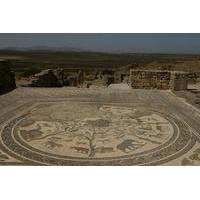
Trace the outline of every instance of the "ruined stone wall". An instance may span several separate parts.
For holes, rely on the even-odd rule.
[[[128,72],[126,71],[116,71],[114,74],[113,79],[113,83],[117,84],[120,83],[124,82],[125,84],[125,82],[128,83],[129,81],[129,75],[130,75],[128,70]]]
[[[154,71],[136,70],[130,70],[130,83],[132,88],[139,89],[169,89],[170,87],[170,72],[162,71]]]
[[[187,74],[183,72],[175,72],[167,71],[153,70],[147,71],[149,70],[130,70],[130,83],[132,88],[139,89],[160,89],[167,90],[165,89],[180,90],[186,90],[187,88],[188,83],[187,78]]]
[[[176,91],[183,90],[187,90],[188,82],[188,77],[187,73],[182,72],[178,72],[174,71],[176,72],[171,72],[171,82],[170,87],[171,89]]]
[[[197,83],[197,79],[198,77],[196,72],[189,72],[188,75],[187,79],[188,77],[188,83],[192,84],[196,84]]]

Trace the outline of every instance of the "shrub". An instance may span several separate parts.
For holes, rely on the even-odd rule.
[[[38,68],[36,67],[29,67],[31,68],[27,68],[27,70],[21,73],[22,78],[23,77],[27,77],[32,76],[42,71]]]

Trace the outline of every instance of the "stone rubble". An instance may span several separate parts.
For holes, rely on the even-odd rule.
[[[48,70],[43,70],[43,71],[39,73],[34,75],[31,79],[29,86],[36,87],[59,87],[64,86],[64,70],[62,69],[46,69]]]

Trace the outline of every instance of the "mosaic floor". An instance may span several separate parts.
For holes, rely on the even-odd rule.
[[[200,146],[199,142],[200,126],[200,115],[199,111],[189,105],[169,91],[125,90],[120,91],[109,89],[100,90],[68,89],[69,88],[49,89],[20,88],[8,94],[0,96],[0,164],[3,165],[200,165]]]

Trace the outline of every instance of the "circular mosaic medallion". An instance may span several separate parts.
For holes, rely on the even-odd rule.
[[[104,105],[93,103],[77,103],[61,102],[59,103],[49,103],[36,105],[33,109],[29,110],[26,114],[16,118],[7,124],[2,131],[2,138],[4,146],[11,152],[23,160],[29,161],[38,164],[61,165],[127,165],[158,164],[166,162],[179,156],[190,149],[194,144],[194,140],[190,132],[183,122],[172,116],[149,110],[145,108],[137,107],[113,105]]]

